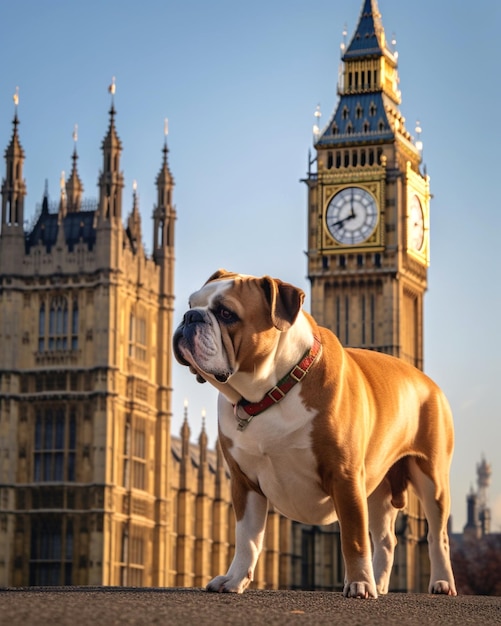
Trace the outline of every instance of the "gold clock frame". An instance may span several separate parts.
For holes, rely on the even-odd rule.
[[[381,166],[381,172],[373,172],[371,178],[351,176],[343,180],[323,181],[321,189],[321,202],[322,210],[320,216],[322,222],[318,230],[319,238],[318,247],[323,254],[351,253],[364,252],[375,252],[384,250],[385,196],[385,170]],[[375,198],[378,211],[378,218],[376,227],[367,240],[357,244],[343,244],[336,241],[329,232],[326,222],[326,214],[329,203],[336,194],[348,187],[359,187],[367,191]]]
[[[430,200],[431,196],[428,176],[423,176],[412,169],[410,162],[407,162],[406,173],[406,192],[405,196],[406,200],[405,221],[405,249],[407,254],[427,267],[430,265],[430,240],[429,236],[430,230]],[[416,250],[410,243],[409,230],[410,210],[411,202],[414,196],[418,197],[423,213],[423,225],[424,229],[423,236],[423,243],[420,250]]]

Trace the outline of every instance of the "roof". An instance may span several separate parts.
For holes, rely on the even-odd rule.
[[[329,146],[344,145],[348,143],[359,143],[365,139],[370,142],[385,141],[390,141],[394,139],[394,131],[390,125],[386,112],[385,103],[385,95],[380,92],[368,92],[370,93],[342,95],[334,114],[315,145],[324,147]]]
[[[361,11],[358,24],[352,39],[343,57],[343,60],[350,59],[360,56],[380,56],[383,54],[382,37],[383,29],[381,19],[377,4],[377,0],[364,0]]]
[[[62,226],[64,230],[65,242],[71,252],[76,244],[82,242],[87,244],[89,250],[93,249],[96,241],[96,230],[94,225],[94,221],[96,210],[88,210],[69,213],[62,219]],[[58,217],[58,213],[49,213],[46,203],[44,206],[32,230],[26,235],[26,252],[28,253],[32,247],[40,243],[45,246],[48,253],[56,242],[59,229]]]

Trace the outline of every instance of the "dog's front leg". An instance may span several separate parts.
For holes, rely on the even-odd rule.
[[[268,508],[268,502],[265,497],[253,491],[241,492],[237,495],[245,498],[243,505],[235,500],[235,489],[232,485],[234,507],[236,518],[236,542],[234,558],[226,574],[215,577],[207,586],[207,591],[241,593],[248,587],[252,580],[255,567],[262,548]]]
[[[377,593],[371,558],[371,550],[368,523],[368,513],[364,482],[362,477],[345,476],[342,480],[335,480],[334,493],[334,501],[340,525],[341,535],[341,544],[345,565],[345,583],[343,593],[345,597],[367,598],[372,597],[377,598]]]

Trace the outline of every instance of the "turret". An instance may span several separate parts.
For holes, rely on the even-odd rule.
[[[83,185],[77,171],[77,162],[78,158],[77,149],[77,141],[78,137],[77,132],[77,126],[76,124],[73,135],[74,143],[74,148],[72,156],[72,169],[69,177],[66,183],[66,189],[67,209],[68,213],[78,212],[81,207],[81,203],[83,192]]]
[[[6,175],[2,183],[1,193],[2,197],[1,234],[3,236],[8,230],[13,234],[24,235],[23,225],[24,219],[24,198],[26,194],[26,185],[23,179],[23,167],[25,154],[19,140],[18,131],[19,120],[17,112],[19,99],[17,89],[14,96],[15,108],[15,112],[13,122],[13,131],[11,140],[5,152],[6,170]]]
[[[133,208],[128,218],[126,231],[132,251],[136,253],[142,246],[141,215],[139,209],[139,203],[137,191],[137,184],[135,180],[133,183]]]
[[[110,119],[108,131],[102,143],[103,161],[103,167],[98,181],[99,193],[99,219],[100,223],[107,222],[120,221],[122,214],[122,191],[124,184],[123,175],[120,171],[120,157],[122,149],[122,145],[117,133],[115,126],[115,117],[116,113],[113,98],[115,91],[114,79],[110,89],[112,96],[111,107],[109,113]]]
[[[157,262],[164,256],[167,249],[173,249],[174,243],[174,223],[176,218],[176,214],[172,204],[172,193],[174,185],[174,180],[170,171],[167,158],[168,154],[167,138],[168,132],[168,121],[165,119],[164,132],[165,137],[164,141],[162,166],[156,178],[157,192],[157,203],[154,210],[153,217],[154,224],[153,235],[153,256]]]

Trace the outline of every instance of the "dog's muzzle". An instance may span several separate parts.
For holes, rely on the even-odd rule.
[[[206,382],[201,373],[195,370],[193,363],[188,361],[185,356],[187,352],[202,370],[212,374],[217,381],[225,383],[231,374],[231,371],[227,368],[218,368],[214,371],[207,371],[204,366],[195,355],[200,353],[200,349],[197,350],[197,344],[200,344],[200,337],[204,327],[208,322],[204,312],[197,309],[191,309],[185,313],[181,323],[173,334],[173,348],[174,354],[178,362],[183,365],[188,366],[192,372],[196,374],[198,382]]]

